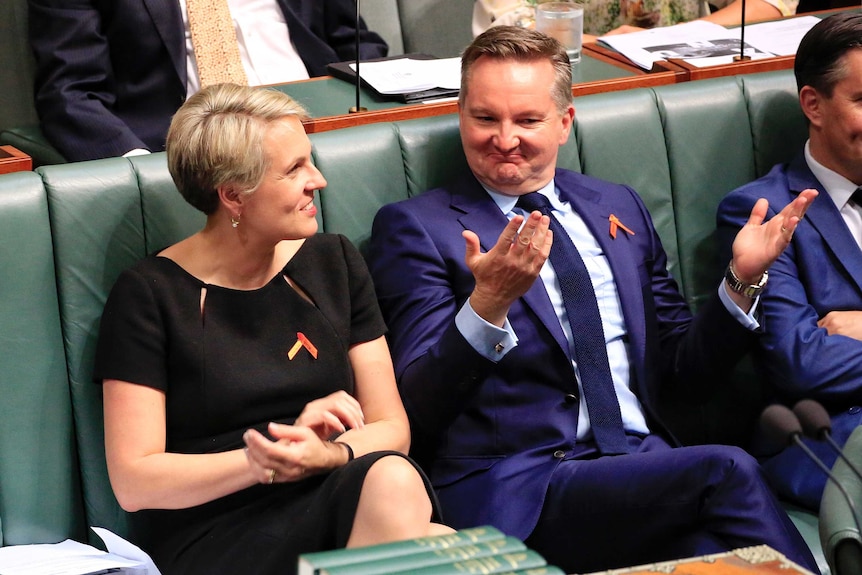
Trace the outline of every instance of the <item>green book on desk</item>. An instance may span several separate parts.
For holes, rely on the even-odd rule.
[[[524,543],[513,537],[505,538],[424,551],[369,561],[325,568],[319,571],[320,575],[381,575],[410,568],[412,570],[417,568],[458,562],[527,549]]]
[[[410,555],[404,557],[404,565],[401,570],[391,571],[386,575],[447,575],[470,574],[499,574],[539,567],[545,567],[547,563],[543,557],[533,550],[523,549],[518,551],[506,552],[490,556],[474,558],[443,564],[421,567],[415,567],[410,564]]]
[[[513,571],[508,571],[496,574],[499,575],[566,575],[562,569],[558,567],[549,565],[545,565],[545,566],[521,569]]]
[[[406,555],[421,551],[449,548],[491,540],[505,538],[504,534],[496,528],[488,526],[464,529],[451,534],[425,537],[376,545],[311,553],[300,555],[298,562],[298,575],[316,575],[326,568],[381,559]]]

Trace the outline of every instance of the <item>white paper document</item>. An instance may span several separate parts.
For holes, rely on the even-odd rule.
[[[459,90],[460,84],[460,57],[422,60],[409,58],[401,58],[372,62],[362,62],[360,66],[360,77],[381,94],[404,94],[429,90],[438,88]],[[355,71],[356,67],[355,63],[349,66]]]
[[[763,50],[776,55],[795,55],[802,38],[821,19],[814,16],[803,16],[758,24],[746,25],[745,36],[746,42],[756,46]]]
[[[71,540],[53,544],[13,545],[0,548],[0,574],[5,575],[91,575],[107,573],[115,573],[119,575],[160,575],[152,561],[143,551],[109,531],[99,528],[92,528],[102,538],[110,552],[104,552],[94,547]]]
[[[599,41],[621,53],[642,68],[650,70],[655,62],[672,58],[679,58],[694,66],[702,67],[732,63],[734,56],[740,55],[740,28],[728,29],[713,23],[697,20],[687,23],[632,33],[599,37]],[[800,17],[746,26],[745,43],[741,52],[752,59],[768,58],[777,55],[794,55],[802,37],[819,19],[815,17]]]

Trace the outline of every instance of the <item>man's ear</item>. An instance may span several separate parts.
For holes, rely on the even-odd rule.
[[[559,145],[563,145],[567,142],[571,132],[575,114],[574,106],[570,104],[562,115],[561,119],[562,125],[562,130]]]
[[[821,106],[824,96],[811,86],[806,85],[802,87],[799,93],[799,100],[802,111],[812,125],[819,126],[822,112]]]

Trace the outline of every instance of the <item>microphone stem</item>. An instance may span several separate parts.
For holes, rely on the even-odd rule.
[[[853,463],[844,455],[843,450],[833,439],[828,431],[824,431],[822,435],[824,440],[826,440],[839,457],[862,482],[862,474],[854,463]]]
[[[815,463],[821,470],[825,472],[827,476],[842,494],[852,514],[856,528],[858,533],[862,534],[862,527],[860,527],[860,521],[858,512],[853,500],[843,485],[837,479],[832,472],[813,452],[802,440],[799,433],[792,434],[792,441],[805,452],[809,459]]]

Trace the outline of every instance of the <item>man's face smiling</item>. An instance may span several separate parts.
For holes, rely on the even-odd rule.
[[[550,62],[543,59],[526,62],[497,59],[482,56],[473,65],[465,98],[459,110],[461,138],[469,166],[479,180],[489,188],[508,195],[520,195],[538,190],[553,178],[559,146],[567,142],[575,110],[570,104],[563,115],[559,112],[551,94],[554,78],[554,69]]]

